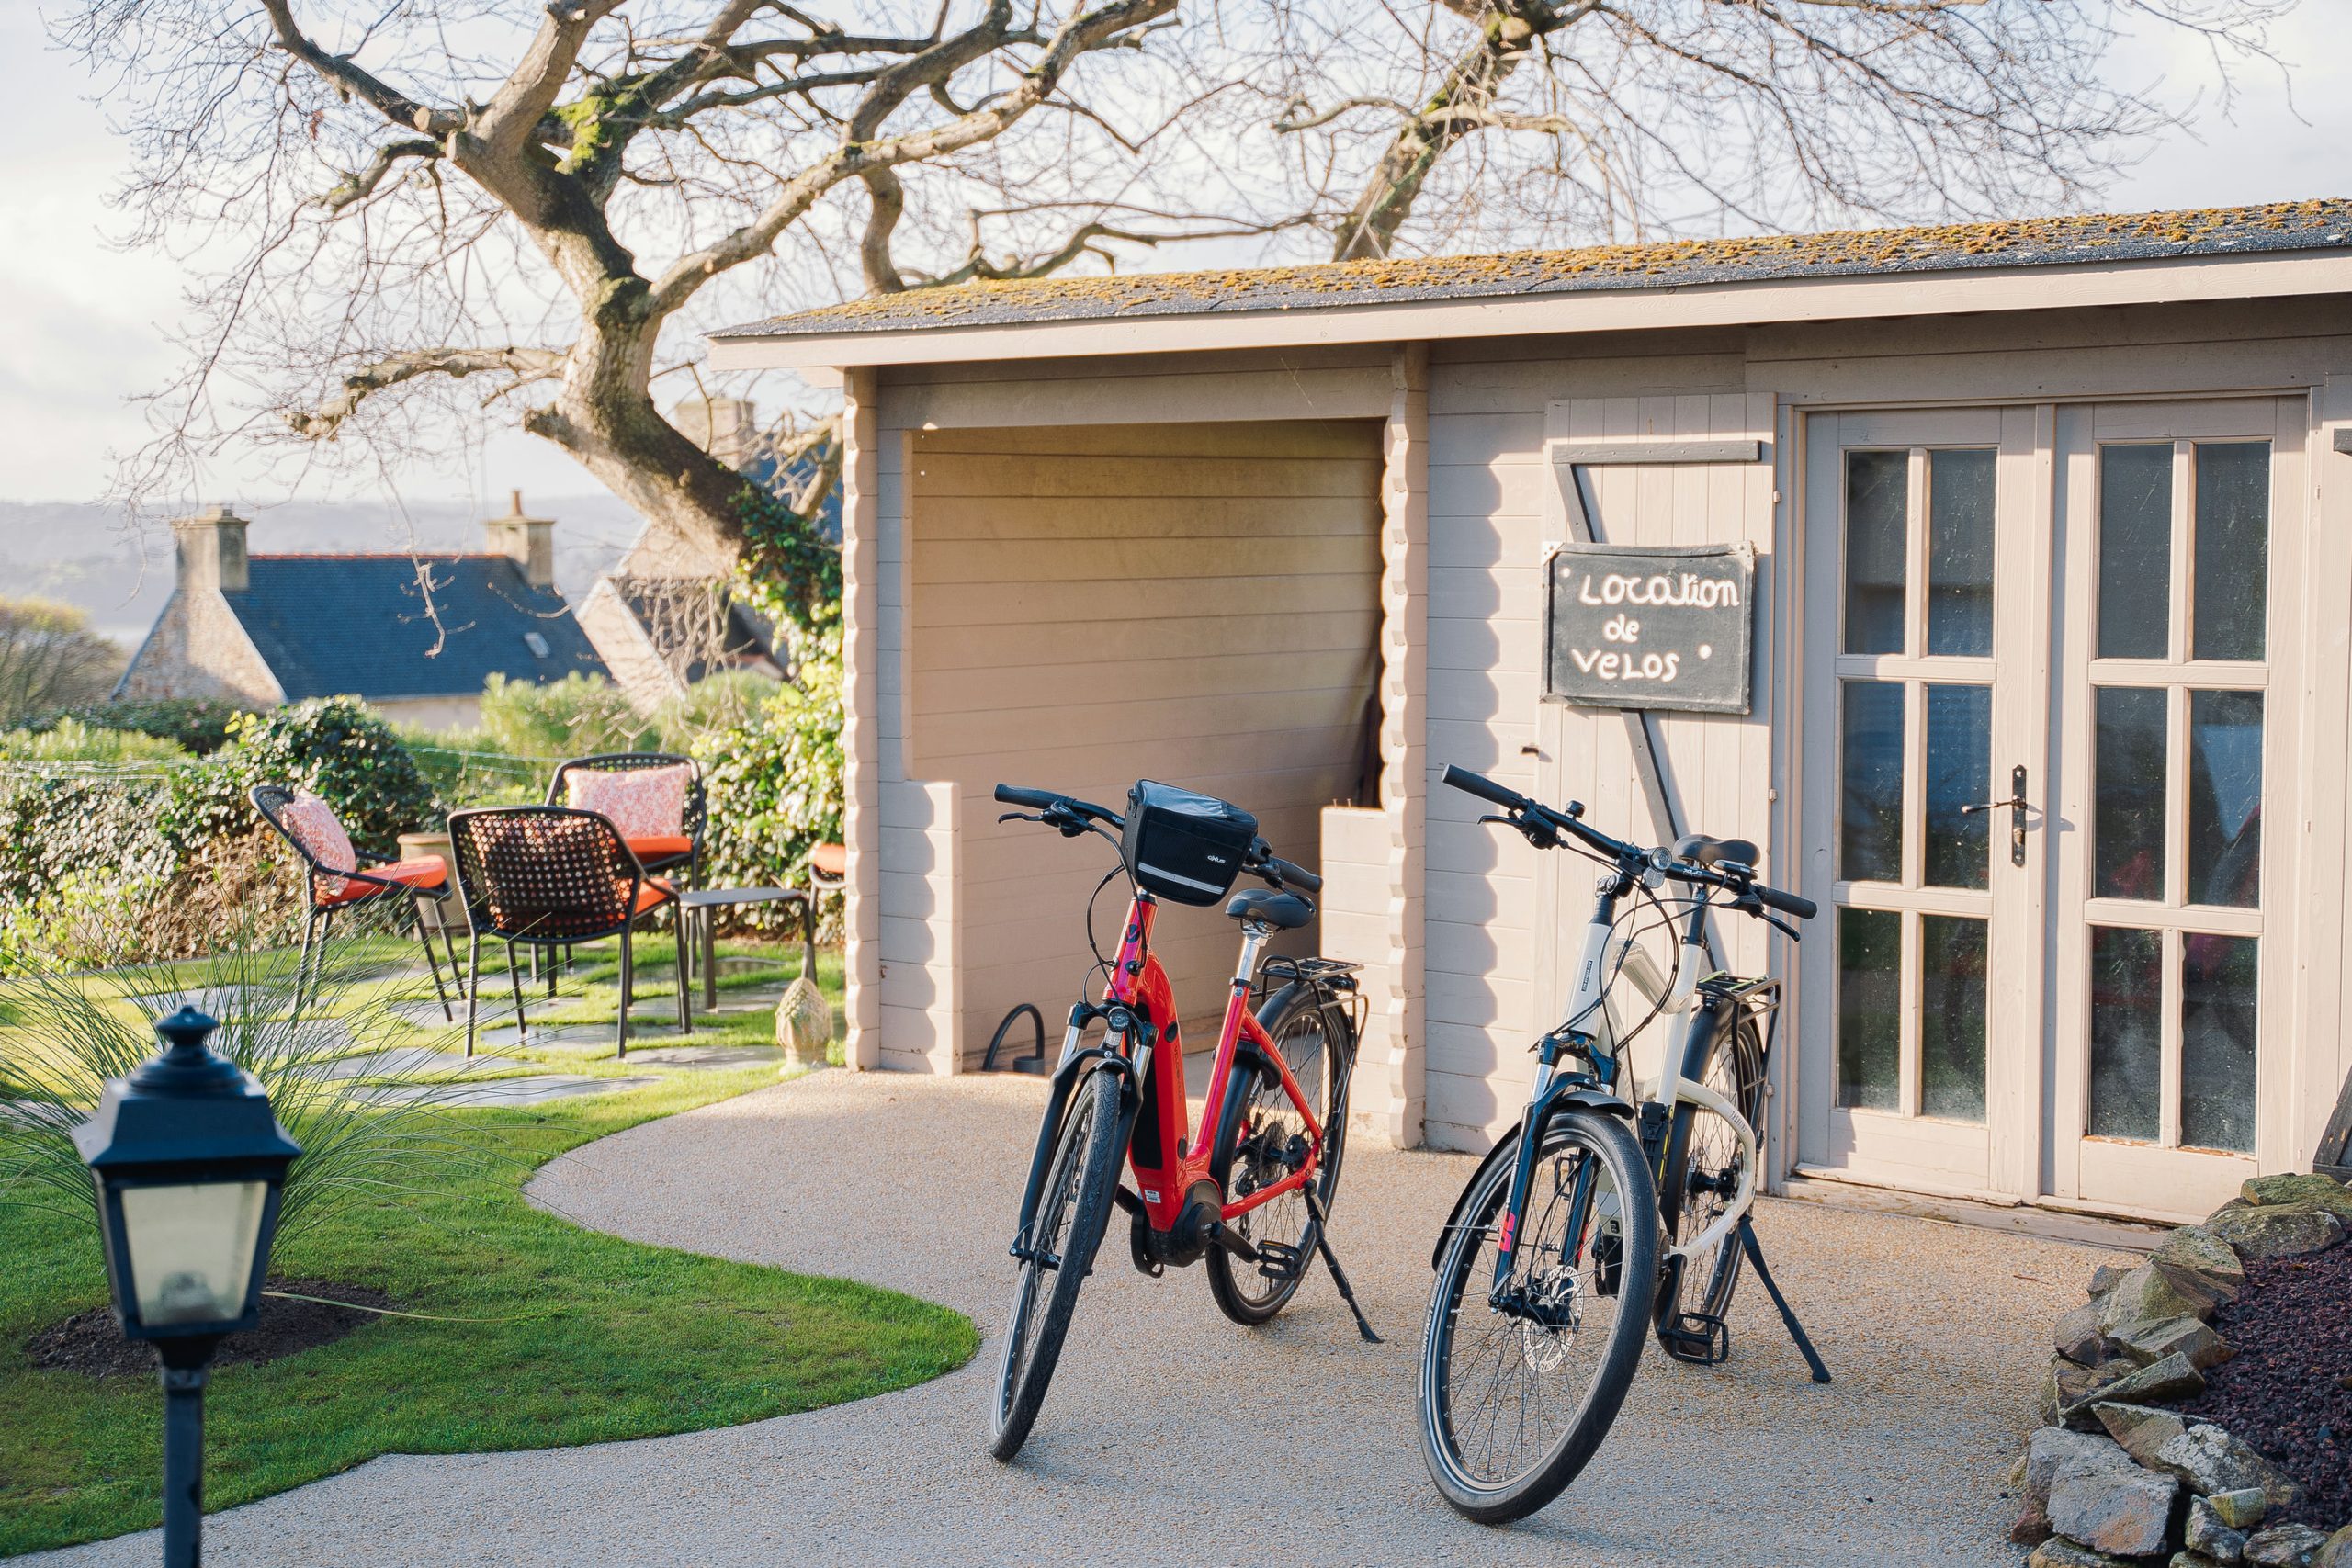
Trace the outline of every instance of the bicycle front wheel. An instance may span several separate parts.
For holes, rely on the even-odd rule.
[[[1007,1324],[999,1380],[990,1408],[989,1450],[1001,1461],[1017,1455],[1034,1425],[1057,1362],[1079,1292],[1104,1233],[1118,1176],[1120,1082],[1114,1071],[1096,1070],[1073,1090],[1040,1200]]]
[[[1464,1201],[1457,1228],[1442,1242],[1425,1336],[1419,1386],[1423,1458],[1440,1491],[1456,1510],[1483,1523],[1502,1523],[1532,1514],[1557,1497],[1589,1461],[1609,1430],[1638,1367],[1656,1288],[1658,1221],[1655,1191],[1636,1142],[1620,1117],[1571,1107],[1546,1126],[1523,1213],[1518,1219],[1506,1286],[1493,1289],[1515,1156],[1483,1166]]]

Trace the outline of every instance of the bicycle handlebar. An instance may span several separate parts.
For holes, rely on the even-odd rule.
[[[1490,779],[1450,763],[1442,777],[1446,784],[1505,808],[1516,817],[1531,818],[1556,833],[1565,832],[1624,865],[1639,863],[1655,865],[1649,851],[1614,839],[1585,825],[1579,818],[1580,808],[1573,806],[1566,812],[1554,809]],[[1724,888],[1737,897],[1752,896],[1758,903],[1806,920],[1819,914],[1815,901],[1773,888],[1755,880],[1751,870],[1742,875],[1678,861],[1660,867],[1666,876],[1687,883]]]
[[[1058,812],[1071,817],[1091,818],[1116,829],[1124,829],[1124,817],[1108,808],[1055,792],[1001,784],[994,786],[993,796],[998,802],[1047,813]]]
[[[1257,863],[1245,867],[1279,886],[1295,886],[1308,893],[1319,892],[1324,881],[1320,875],[1272,854],[1268,850]]]
[[[1085,830],[1079,820],[1089,818],[1114,829],[1124,829],[1125,818],[1110,809],[1052,791],[998,784],[992,796],[1000,803],[1035,810],[1072,837]],[[1308,893],[1318,892],[1324,884],[1321,875],[1274,855],[1263,840],[1259,840],[1243,868],[1277,886],[1294,886]]]

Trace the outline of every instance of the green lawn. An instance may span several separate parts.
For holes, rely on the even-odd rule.
[[[584,1231],[524,1202],[519,1190],[534,1168],[560,1152],[625,1127],[775,1082],[774,1061],[736,1069],[669,1074],[657,1085],[520,1110],[475,1109],[447,1112],[488,1156],[451,1169],[438,1190],[337,1212],[279,1248],[273,1271],[379,1287],[411,1311],[501,1322],[457,1324],[380,1318],[344,1340],[264,1366],[226,1368],[213,1382],[208,1405],[207,1502],[217,1509],[276,1493],[390,1452],[459,1452],[559,1446],[694,1430],[822,1406],[910,1385],[960,1366],[977,1348],[977,1331],[962,1314],[889,1292],[658,1248]],[[150,1377],[99,1379],[29,1368],[22,1348],[32,1331],[107,1299],[102,1263],[90,1228],[43,1212],[0,1207],[0,1253],[11,1261],[0,1292],[0,1554],[109,1536],[159,1523],[160,1391]],[[550,1048],[546,1060],[566,1071],[609,1075],[651,1069],[610,1060],[610,1040],[596,1047]],[[589,953],[564,1012],[612,1016],[596,954]],[[767,1040],[773,1021],[755,1010],[695,1037],[733,1044]],[[666,989],[667,973],[644,974],[649,989]],[[447,1039],[437,1021],[417,1043]]]

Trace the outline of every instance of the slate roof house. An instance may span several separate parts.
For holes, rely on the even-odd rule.
[[[716,369],[791,368],[843,386],[849,1056],[857,1066],[964,1072],[1013,1002],[1061,1007],[1086,964],[1083,900],[1104,867],[1090,847],[997,825],[1000,780],[1114,802],[1138,775],[1208,789],[1254,811],[1281,854],[1320,862],[1319,950],[1363,963],[1373,1017],[1351,1093],[1356,1127],[1397,1144],[1483,1149],[1519,1115],[1539,1033],[1557,1023],[1590,906],[1589,867],[1478,823],[1483,804],[1438,782],[1457,762],[1649,843],[1691,829],[1758,842],[1765,878],[1823,906],[1801,948],[1741,918],[1717,926],[1729,964],[1791,983],[1765,1114],[1773,1187],[2052,1227],[2081,1214],[2201,1217],[2249,1176],[2345,1159],[2330,1122],[2352,1056],[2352,202],[1192,274],[1019,281],[883,296],[715,333]],[[1739,564],[1713,634],[1652,649],[1691,607],[1589,612],[1571,587],[1582,543]],[[1188,1010],[1216,1002],[1235,945],[1216,910],[1170,909],[1158,945]],[[1371,706],[1377,792],[1355,786]],[[1627,603],[1667,604],[1649,566]]]
[[[606,668],[555,584],[552,522],[524,516],[518,492],[512,515],[488,521],[481,552],[254,555],[248,551],[248,522],[220,507],[174,523],[177,574],[174,592],[117,686],[119,698],[216,697],[263,706],[347,693],[361,697],[390,717],[435,729],[464,728],[477,722],[481,688],[491,674],[539,684],[576,672],[604,674]]]

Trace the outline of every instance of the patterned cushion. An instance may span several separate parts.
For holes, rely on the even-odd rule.
[[[346,871],[357,869],[357,856],[347,833],[331,806],[321,797],[309,792],[297,792],[280,812],[287,831],[310,856],[322,865]],[[341,894],[346,886],[345,878],[322,871],[314,873],[318,896],[327,898]]]
[[[568,804],[574,808],[599,813],[614,822],[625,838],[647,838],[682,834],[685,797],[693,774],[692,767],[683,764],[630,771],[575,770],[566,775]]]

